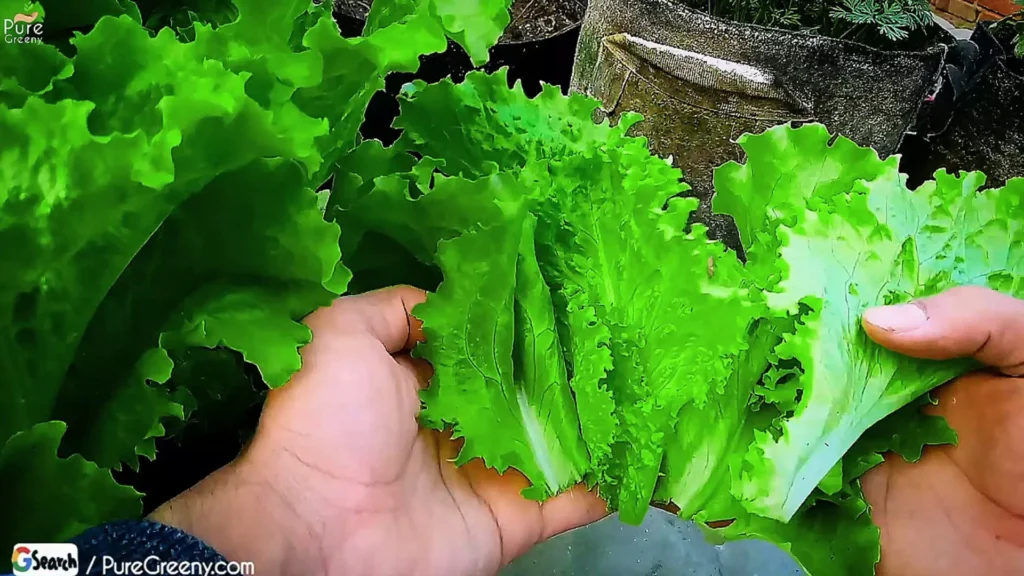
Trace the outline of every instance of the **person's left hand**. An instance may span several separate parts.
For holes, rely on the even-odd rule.
[[[597,520],[606,515],[606,506],[598,497],[580,486],[542,504],[525,500],[520,494],[528,480],[512,469],[502,476],[475,460],[458,469],[452,462],[459,447],[442,433],[418,428],[419,390],[428,383],[430,366],[407,353],[423,336],[418,322],[408,312],[426,296],[416,288],[400,287],[340,299],[306,319],[315,337],[302,351],[303,367],[288,385],[269,393],[253,442],[237,459],[157,510],[150,518],[196,535],[231,560],[254,561],[258,574],[431,576],[490,575],[532,546],[556,534]]]

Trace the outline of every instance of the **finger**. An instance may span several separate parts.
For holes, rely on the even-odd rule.
[[[588,491],[585,486],[579,485],[543,503],[528,500],[522,497],[521,492],[530,486],[530,481],[516,469],[510,468],[500,475],[493,468],[487,468],[480,459],[473,459],[460,469],[474,490],[487,504],[491,510],[502,536],[502,565],[507,564],[537,544],[566,531],[592,523],[608,515],[607,504],[598,497],[596,490]]]
[[[530,486],[529,480],[517,470],[510,468],[501,474],[492,468],[487,468],[481,459],[474,458],[459,468],[473,490],[488,507],[500,533],[502,566],[507,564],[537,544],[541,537],[542,529],[541,504],[524,499],[521,495],[522,490]]]
[[[418,386],[420,390],[426,389],[433,374],[433,369],[429,362],[421,358],[414,358],[407,354],[403,354],[395,357],[395,361],[404,369],[415,376]]]
[[[869,309],[863,316],[863,326],[872,339],[889,349],[909,356],[936,360],[964,357],[972,357],[1009,375],[1017,376],[1024,375],[1024,301],[982,287],[960,287],[907,304]]]
[[[596,488],[589,491],[584,485],[577,485],[570,490],[546,502],[542,506],[543,529],[542,539],[547,539],[567,531],[593,523],[609,515],[607,504],[598,496]]]
[[[305,320],[314,334],[331,334],[340,335],[356,333],[367,333],[382,343],[391,354],[404,350],[408,350],[423,339],[422,323],[411,315],[412,308],[426,299],[426,292],[410,286],[397,286],[362,294],[339,298],[328,307],[316,311]]]

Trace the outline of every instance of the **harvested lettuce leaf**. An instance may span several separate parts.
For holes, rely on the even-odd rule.
[[[548,453],[539,453],[538,460],[551,495],[579,481],[588,464],[588,456],[581,433],[555,318],[550,290],[546,283],[537,260],[534,235],[537,219],[531,215],[525,219],[517,263],[515,313],[515,337],[513,357],[520,406],[530,399],[543,399],[544,412],[522,408],[524,426],[533,444],[553,447]]]
[[[767,409],[757,412],[749,409],[755,386],[769,366],[771,349],[779,343],[779,332],[765,327],[763,322],[752,326],[749,347],[740,355],[728,380],[711,401],[703,405],[687,405],[680,412],[674,433],[669,442],[655,499],[676,504],[681,517],[690,518],[700,514],[710,520],[732,519],[730,514],[736,512],[728,495],[733,476],[738,473],[746,447],[753,439],[753,430],[766,428],[773,416]]]
[[[364,179],[383,172],[378,166],[409,166],[371,141],[359,147],[350,156],[365,161],[344,163],[330,201],[333,213],[346,230],[353,228],[385,233],[424,262],[439,264],[445,276],[439,290],[413,312],[423,320],[428,340],[419,353],[433,362],[435,374],[431,387],[425,393],[421,420],[435,427],[452,426],[455,437],[467,439],[458,461],[481,457],[486,464],[502,471],[512,466],[525,474],[532,484],[523,494],[536,500],[551,496],[579,482],[587,466],[587,454],[580,433],[548,289],[537,261],[534,242],[536,218],[524,211],[527,194],[511,174],[495,174],[474,180],[434,172],[443,165],[427,157],[410,167],[407,173],[375,177],[372,188],[363,185]],[[348,172],[345,165],[361,173]]]
[[[868,307],[926,296],[958,284],[981,284],[1019,295],[1022,269],[1011,244],[1021,238],[1021,224],[1008,216],[1018,210],[1024,180],[1011,181],[1005,188],[977,193],[984,179],[973,173],[955,177],[939,172],[937,181],[912,192],[906,186],[895,161],[873,159],[841,137],[834,141],[821,126],[783,127],[740,140],[751,159],[749,165],[728,164],[716,180],[728,206],[739,215],[750,262],[772,315],[796,320],[795,331],[785,334],[775,352],[780,362],[797,362],[801,369],[788,385],[800,391],[791,412],[779,421],[776,432],[758,430],[740,481],[732,488],[750,512],[787,521],[869,427],[935,387],[968,370],[973,365],[966,361],[930,362],[905,358],[871,343],[860,327],[860,316]],[[799,161],[785,161],[794,149],[799,149]]]
[[[439,243],[437,258],[446,276],[438,290],[413,311],[422,321],[427,340],[420,353],[431,360],[435,373],[430,387],[423,393],[424,407],[420,420],[433,427],[451,426],[454,437],[466,439],[456,462],[462,464],[477,456],[501,473],[513,466],[533,483],[523,495],[538,500],[569,488],[581,479],[587,458],[579,430],[554,327],[551,301],[533,253],[533,219],[520,210],[517,217]]]
[[[651,157],[644,146],[620,146],[615,150],[567,159],[550,165],[551,185],[540,185],[554,193],[550,203],[539,210],[555,232],[549,262],[555,283],[568,299],[579,292],[594,307],[597,319],[609,330],[613,365],[603,384],[615,402],[615,417],[619,424],[606,465],[614,484],[601,483],[602,492],[627,522],[640,522],[653,495],[665,450],[682,407],[689,404],[699,407],[719,403],[718,393],[724,392],[732,361],[747,345],[747,329],[753,315],[749,296],[726,278],[739,276],[737,259],[706,241],[701,227],[684,236],[685,220],[695,206],[693,200],[673,199],[681,190],[676,173],[667,165]],[[713,334],[704,329],[705,318],[719,323]],[[581,415],[590,408],[580,404]]]
[[[871,522],[870,512],[860,488],[860,476],[883,461],[883,454],[892,452],[912,462],[920,458],[925,445],[956,443],[956,437],[943,418],[922,413],[922,407],[931,404],[927,394],[887,417],[870,428],[823,480],[789,522],[782,522],[747,512],[741,503],[729,494],[728,487],[739,479],[744,457],[742,450],[730,454],[729,473],[717,477],[717,490],[711,490],[704,507],[694,516],[703,523],[727,520],[731,523],[725,528],[709,530],[713,538],[729,540],[755,538],[771,541],[790,553],[809,575],[834,574],[846,576],[872,576],[880,555],[879,529]],[[767,430],[771,423],[770,404],[748,415],[748,428],[737,445],[750,445],[755,430]]]
[[[411,151],[430,161],[429,166],[447,174],[484,181],[512,173],[521,184],[517,190],[538,221],[536,228],[538,265],[553,293],[554,313],[581,427],[590,455],[588,481],[599,483],[602,493],[627,522],[640,522],[653,495],[665,449],[680,409],[687,404],[712,405],[724,391],[731,360],[747,346],[747,331],[758,307],[740,281],[745,273],[736,257],[706,240],[702,226],[684,234],[694,201],[674,198],[686,189],[679,172],[649,153],[645,140],[627,137],[626,132],[640,117],[628,114],[616,127],[591,121],[597,102],[579,95],[567,96],[548,86],[535,100],[508,86],[504,70],[496,74],[470,73],[464,83],[410,84],[403,92],[402,112],[395,124],[406,130],[392,152]],[[372,191],[357,192],[350,213],[357,221],[387,232],[413,250],[429,254],[431,241],[409,241],[416,234],[438,235],[430,229],[462,221],[448,232],[450,236],[478,221],[489,222],[495,205],[509,204],[514,195],[496,193],[481,204],[473,187],[463,186],[446,195],[437,194],[446,180],[435,175],[435,190],[424,194],[425,171],[401,176],[377,177]],[[398,226],[381,223],[411,209],[417,216]],[[388,165],[395,157],[368,149],[366,154]],[[715,318],[721,329],[708,335],[702,319]],[[403,199],[403,205],[385,209],[384,198]],[[354,175],[346,179],[359,187],[363,177]],[[702,366],[701,371],[686,370],[682,366]]]
[[[824,125],[810,124],[796,129],[778,127],[759,134],[744,134],[737,142],[747,155],[744,163],[729,162],[715,170],[713,210],[732,216],[737,226],[744,250],[748,254],[747,269],[757,280],[758,287],[765,290],[779,278],[778,250],[781,242],[775,231],[779,225],[793,222],[806,208],[814,209],[828,203],[837,196],[848,193],[858,181],[875,179],[884,174],[895,174],[898,169],[897,157],[882,162],[874,150],[858,146],[847,138],[833,139]]]

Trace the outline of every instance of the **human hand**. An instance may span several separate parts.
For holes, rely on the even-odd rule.
[[[500,476],[477,459],[458,469],[452,463],[459,446],[442,433],[418,429],[419,390],[427,384],[431,370],[426,362],[409,357],[408,351],[423,337],[420,325],[408,312],[426,297],[421,290],[399,287],[340,299],[306,319],[315,339],[302,350],[303,368],[286,387],[269,392],[253,443],[234,461],[156,511],[151,518],[192,533],[232,560],[253,561],[259,574],[449,576],[491,574],[535,544],[554,535],[597,520],[606,515],[606,506],[597,496],[579,487],[541,504],[523,499],[519,492],[528,485],[526,478],[512,469]]]
[[[995,370],[967,375],[937,391],[939,403],[931,412],[944,416],[959,435],[958,446],[927,447],[920,461],[911,465],[896,456],[865,475],[862,485],[882,534],[882,557],[877,571],[880,576],[931,576],[973,574],[999,575],[1024,574],[1024,380],[1019,379],[1024,373],[1024,301],[977,287],[963,287],[909,305],[869,310],[864,317],[865,330],[875,341],[895,351],[919,358],[942,359],[971,356]]]

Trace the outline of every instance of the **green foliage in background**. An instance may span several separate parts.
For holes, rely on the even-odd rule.
[[[831,37],[855,40],[879,47],[886,47],[900,41],[906,40],[915,32],[923,29],[932,24],[931,6],[927,0],[683,0],[687,5],[707,12],[712,15],[740,22],[793,30],[800,30]]]

